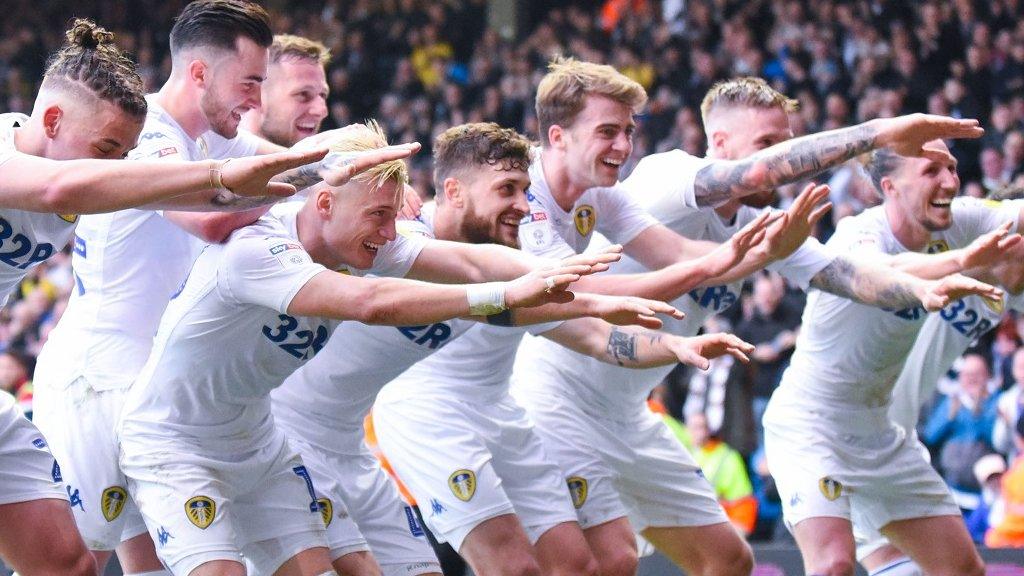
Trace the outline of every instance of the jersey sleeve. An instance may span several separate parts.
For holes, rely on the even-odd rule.
[[[658,220],[617,186],[598,190],[599,202],[596,227],[599,232],[616,243],[625,245],[649,227],[658,224]]]
[[[373,267],[366,272],[376,276],[401,278],[407,275],[413,264],[429,239],[421,235],[407,235],[399,234],[395,240],[386,243],[380,250],[374,261]]]
[[[817,239],[810,237],[799,248],[786,258],[770,264],[767,268],[780,274],[806,291],[809,286],[811,279],[834,260],[836,256],[833,252],[820,243]]]
[[[538,209],[531,205],[531,213],[524,217],[520,224],[519,236],[522,249],[534,255],[558,260],[572,256],[577,253],[552,224],[547,213]]]
[[[620,184],[627,194],[649,212],[670,220],[681,217],[698,209],[695,194],[694,183],[698,172],[714,161],[694,156],[680,150],[672,151],[650,155],[642,159],[627,179]]]
[[[1007,222],[1013,222],[1009,232],[1017,232],[1017,225],[1021,210],[1024,206],[1024,200],[1010,200],[1004,201],[986,200],[964,197],[958,197],[953,201],[952,209],[954,216],[954,223],[964,234],[966,243],[988,232],[992,231]]]
[[[239,130],[236,137],[228,139],[211,131],[202,136],[206,144],[208,158],[217,159],[242,158],[256,155],[261,139],[252,133],[244,130]]]
[[[149,131],[144,131],[140,136],[138,145],[128,155],[128,159],[135,160],[145,160],[149,161],[165,159],[170,160],[180,160],[187,157],[189,147],[178,134],[163,130],[157,129]]]
[[[232,239],[225,245],[217,276],[217,286],[226,299],[233,302],[262,305],[285,314],[293,298],[304,285],[317,274],[326,270],[324,266],[314,263],[309,255],[298,242],[287,237],[245,236]]]
[[[396,221],[396,231],[401,236],[420,236],[426,238],[434,238],[434,233],[426,223],[419,217],[411,220],[402,219]]]
[[[879,217],[884,218],[884,214],[868,211],[863,212],[858,216],[841,219],[836,231],[828,241],[826,245],[828,249],[837,254],[848,253],[861,256],[873,253],[888,253],[889,234],[884,227],[880,225]],[[870,210],[878,210],[876,207]]]

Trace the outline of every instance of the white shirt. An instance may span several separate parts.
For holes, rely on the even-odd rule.
[[[33,212],[7,208],[0,210],[0,306],[6,303],[8,297],[19,285],[28,272],[67,245],[73,234],[77,216]],[[26,115],[15,113],[0,114],[0,166],[19,154],[15,147],[14,134],[17,127],[25,125],[29,120]]]
[[[939,380],[952,366],[957,359],[981,336],[998,326],[1006,309],[1024,310],[1024,296],[1008,294],[999,305],[975,295],[952,303],[939,312],[930,314],[920,331],[893,390],[893,397],[889,412],[894,421],[909,432],[915,429],[919,419],[921,405],[934,394]]]
[[[589,412],[620,421],[636,421],[647,413],[645,401],[651,391],[673,369],[674,365],[645,369],[632,369],[608,364],[560,346],[553,346],[536,338],[527,338],[521,347],[516,362],[513,383],[516,392],[547,394],[556,393],[572,397]],[[740,229],[761,214],[761,210],[742,205],[731,222],[726,222],[711,208],[698,209],[693,203],[693,183],[696,173],[709,162],[678,150],[645,157],[626,181],[619,185],[639,204],[670,229],[686,238],[719,242],[726,242]],[[708,317],[725,310],[739,300],[742,279],[727,285],[693,289],[671,303],[686,315],[683,319],[663,318],[663,331],[686,337],[695,336]],[[812,237],[787,258],[768,266],[805,289],[813,276],[832,262],[834,256]],[[642,273],[650,271],[634,259],[624,256],[607,274]],[[593,249],[599,249],[608,244],[607,239],[594,242]],[[666,174],[679,177],[669,179]]]
[[[462,335],[477,322],[463,319],[454,319],[429,325],[399,327],[371,326],[354,322],[344,323],[334,331],[323,352],[294,372],[271,395],[274,404],[286,406],[304,414],[312,413],[331,423],[332,429],[346,432],[331,437],[356,453],[363,437],[363,421],[382,387],[407,369]],[[398,228],[402,235],[416,234],[428,238],[433,238],[432,214],[433,204],[426,204],[419,221],[398,221]]]
[[[802,326],[790,367],[783,374],[780,390],[792,401],[830,407],[880,408],[889,404],[892,390],[918,333],[928,314],[920,306],[905,310],[887,311],[860,304],[839,296],[812,289],[809,294],[802,321]],[[976,238],[1008,221],[1016,223],[1021,204],[986,202],[968,198],[955,198],[952,208],[953,222],[949,229],[932,233],[926,252],[937,252],[965,247]],[[893,255],[908,251],[894,236],[882,205],[841,221],[828,246],[838,252],[868,258],[875,254]]]
[[[596,230],[619,244],[627,244],[656,221],[617,187],[588,189],[569,210],[564,210],[554,201],[544,175],[541,153],[536,149],[529,173],[531,184],[527,192],[530,212],[520,223],[519,238],[523,250],[543,257],[562,258],[583,252]],[[453,397],[472,402],[490,402],[507,396],[517,348],[524,333],[540,334],[556,327],[557,323],[514,328],[486,325],[472,326],[462,337],[408,370],[381,392],[386,397],[401,397],[414,394]]]
[[[254,223],[233,233],[226,244],[208,246],[196,261],[180,294],[174,298],[164,314],[153,352],[126,399],[121,432],[124,438],[169,434],[179,438],[237,439],[243,434],[257,443],[270,432],[270,392],[295,370],[322,351],[339,320],[288,315],[287,310],[292,299],[309,280],[327,269],[313,262],[298,240],[295,215],[302,204],[290,201]],[[403,276],[423,247],[424,240],[411,239],[388,243],[396,246],[377,255],[372,272]]]
[[[149,355],[160,318],[171,296],[179,290],[191,264],[203,243],[153,210],[131,209],[112,213],[82,216],[76,233],[72,261],[76,285],[64,314],[41,352],[39,363],[46,382],[69,382],[77,377],[86,377],[95,390],[121,389],[131,384]],[[156,160],[202,160],[208,157],[203,139],[193,140],[150,94],[147,98],[148,111],[138,147],[129,153],[129,159]],[[209,149],[210,157],[219,158],[254,155],[257,146],[250,136],[236,140],[220,140],[224,148]],[[233,156],[224,153],[229,147]]]

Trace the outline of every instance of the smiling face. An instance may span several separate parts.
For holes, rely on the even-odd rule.
[[[262,87],[262,121],[260,127],[261,134],[269,140],[282,146],[289,147],[306,137],[316,134],[321,123],[328,114],[327,104],[328,86],[323,66],[314,58],[284,57],[279,61],[269,66],[267,78]]]
[[[204,84],[200,99],[200,106],[212,131],[226,138],[234,138],[238,132],[238,126],[243,114],[249,110],[259,107],[261,100],[261,85],[267,73],[267,49],[240,35],[235,42],[235,51],[210,50],[203,80]]]
[[[584,107],[569,127],[552,127],[558,130],[558,135],[552,138],[552,146],[563,151],[565,155],[565,162],[571,184],[579,189],[613,186],[618,179],[620,169],[632,152],[632,141],[636,126],[633,117],[633,110],[629,105],[604,96],[588,95]]]
[[[931,232],[946,230],[952,223],[951,202],[958,192],[960,187],[956,160],[951,155],[942,161],[924,158],[904,158],[892,173],[882,179],[882,187],[886,197],[886,202],[894,202],[904,217]],[[948,148],[941,140],[926,143],[925,147],[941,150],[948,153]]]
[[[525,193],[531,182],[525,170],[516,169],[506,170],[500,165],[483,165],[465,169],[458,179],[462,204],[460,235],[469,243],[495,243],[519,249],[519,226],[522,219],[529,214],[529,205]],[[449,199],[448,202],[458,202],[458,199]]]
[[[321,185],[308,201],[316,202],[318,211],[325,220],[322,226],[322,234],[325,246],[331,253],[332,260],[359,269],[370,269],[381,246],[396,239],[395,219],[401,206],[403,186],[393,179],[388,179],[381,187],[365,181],[351,181],[342,187],[332,188]]]

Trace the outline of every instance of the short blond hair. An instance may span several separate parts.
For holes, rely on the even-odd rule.
[[[548,71],[538,86],[535,106],[542,142],[548,144],[547,130],[554,125],[570,127],[584,106],[588,95],[603,96],[629,106],[635,114],[641,112],[647,101],[646,91],[640,84],[617,71],[611,66],[582,61],[567,57],[557,57],[549,63]]]
[[[763,79],[756,77],[741,77],[715,83],[703,98],[700,109],[703,123],[707,126],[709,116],[714,109],[736,107],[770,109],[779,108],[788,113],[797,111],[799,107],[799,101],[788,97],[774,89]]]
[[[278,63],[285,57],[318,61],[321,66],[325,66],[330,62],[331,56],[330,51],[323,43],[300,36],[288,34],[279,34],[274,36],[272,44],[269,49],[269,63]]]
[[[346,130],[339,138],[329,143],[329,150],[339,152],[353,152],[373,150],[388,146],[385,133],[376,120],[371,119],[366,121],[364,125],[365,129]],[[374,189],[379,189],[390,181],[395,182],[400,189],[409,182],[409,172],[404,160],[393,160],[378,164],[354,176],[351,180],[367,183]]]

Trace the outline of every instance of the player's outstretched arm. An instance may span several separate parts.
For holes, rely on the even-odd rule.
[[[906,252],[891,256],[886,261],[889,265],[922,278],[937,279],[951,274],[964,272],[974,275],[972,271],[989,269],[1016,258],[1016,248],[1021,245],[1022,235],[1008,232],[1015,223],[1008,222],[994,230],[980,236],[966,247],[934,254]]]
[[[713,334],[690,338],[633,327],[618,327],[593,319],[581,319],[567,322],[552,330],[545,332],[543,336],[579,353],[591,356],[603,362],[631,368],[647,368],[680,362],[702,369],[708,369],[711,359],[728,353],[744,362],[750,361],[747,356],[755,347],[732,334]]]
[[[321,272],[308,281],[296,294],[288,306],[288,313],[293,315],[326,317],[344,320],[356,320],[367,324],[412,325],[439,322],[457,317],[496,314],[505,310],[573,301],[573,294],[567,290],[568,286],[590,271],[588,266],[564,266],[542,271],[534,271],[513,281],[470,285],[441,285],[401,279],[379,278],[359,278],[328,271]]]
[[[588,317],[597,318],[614,325],[635,325],[650,328],[661,328],[662,322],[656,316],[660,314],[680,319],[684,316],[682,312],[664,302],[629,296],[615,296],[577,292],[573,302],[566,304],[548,305],[517,310],[505,315],[488,316],[487,322],[499,325],[526,325]]]
[[[220,161],[179,162],[163,161],[121,161],[89,159],[58,161],[18,153],[0,165],[0,208],[10,208],[49,213],[87,214],[109,212],[141,206],[163,205],[174,206],[186,205],[208,209],[244,209],[252,207],[247,197],[272,198],[293,194],[296,190],[290,186],[267,183],[275,174],[294,167],[317,161],[325,155],[327,150],[312,150],[305,152],[290,152],[257,158],[238,159],[227,163]]]
[[[446,283],[472,283],[513,279],[535,270],[553,267],[552,260],[537,257],[519,250],[495,244],[472,244],[430,239],[423,248],[405,277],[431,282]],[[608,270],[608,264],[621,259],[621,246],[615,245],[598,252],[576,255],[562,261],[562,265],[589,265],[591,274]]]
[[[931,311],[939,310],[953,300],[972,294],[977,294],[994,299],[1002,298],[1002,291],[982,282],[956,274],[940,280],[926,280],[886,265],[840,255],[811,279],[810,286],[865,304],[893,310],[922,306]]]
[[[720,160],[707,165],[697,173],[694,184],[695,198],[699,206],[717,206],[729,200],[809,178],[859,155],[880,147],[890,147],[898,154],[908,156],[928,156],[934,152],[923,148],[923,144],[934,139],[977,138],[984,134],[977,120],[963,120],[927,114],[913,114],[894,118],[872,120],[855,126],[809,135],[779,143],[740,160]]]

